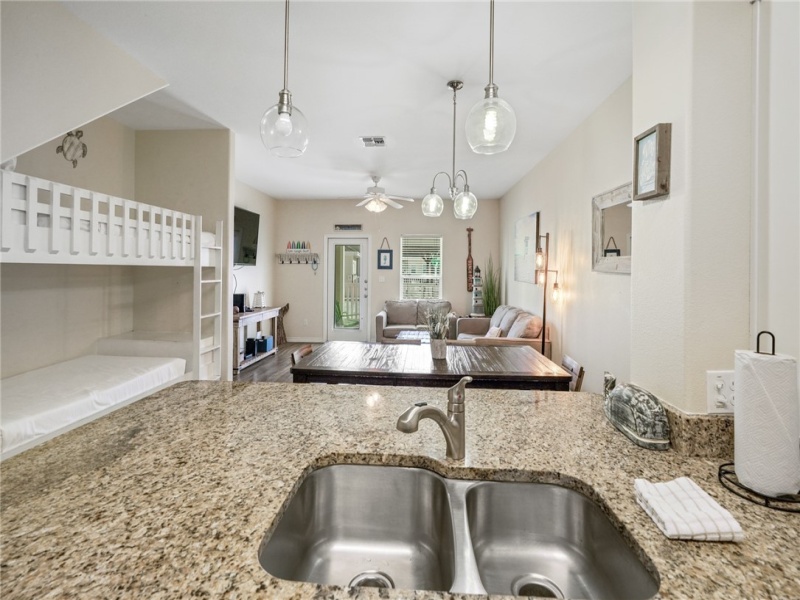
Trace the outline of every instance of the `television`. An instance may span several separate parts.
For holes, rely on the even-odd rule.
[[[235,265],[256,265],[257,246],[259,230],[259,223],[260,215],[256,213],[242,209],[238,207],[234,207],[233,261]]]

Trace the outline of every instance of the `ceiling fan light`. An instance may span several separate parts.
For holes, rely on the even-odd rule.
[[[432,189],[430,193],[423,198],[422,203],[422,211],[424,216],[431,217],[438,217],[442,214],[444,205],[442,198],[436,193],[435,189]]]
[[[288,110],[280,102],[267,110],[262,117],[260,124],[261,139],[268,150],[275,156],[291,158],[301,156],[307,148],[309,140],[307,119],[298,108],[288,105]]]
[[[514,139],[516,131],[516,117],[513,109],[504,99],[487,95],[487,97],[481,100],[473,106],[467,117],[466,124],[466,134],[467,140],[473,152],[480,154],[494,154],[502,152],[508,149]]]
[[[457,219],[471,219],[476,213],[478,204],[477,199],[474,194],[469,191],[468,186],[465,186],[465,190],[457,195],[454,201],[454,214]]]
[[[383,211],[387,208],[386,204],[375,198],[372,198],[364,207],[369,211],[375,213],[379,213]]]

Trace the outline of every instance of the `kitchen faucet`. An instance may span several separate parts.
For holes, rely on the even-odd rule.
[[[448,401],[446,414],[440,409],[423,402],[417,403],[401,414],[397,422],[397,429],[405,433],[412,433],[418,430],[419,421],[426,418],[430,418],[440,426],[446,441],[446,454],[448,458],[459,460],[464,458],[465,454],[465,386],[472,381],[472,377],[466,375],[455,385],[447,390]]]

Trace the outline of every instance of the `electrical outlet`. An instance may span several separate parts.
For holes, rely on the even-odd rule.
[[[707,406],[709,414],[730,414],[734,412],[734,405],[735,401],[734,392],[734,371],[707,371]]]

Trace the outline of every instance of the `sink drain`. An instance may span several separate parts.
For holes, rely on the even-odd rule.
[[[395,586],[393,581],[389,575],[380,571],[374,570],[372,571],[366,571],[358,574],[350,581],[349,586],[353,587],[357,586],[390,589],[394,589]]]
[[[564,594],[554,582],[545,576],[537,574],[527,574],[516,578],[512,583],[511,588],[512,594],[519,596],[533,596],[543,598],[552,598],[565,599]]]

